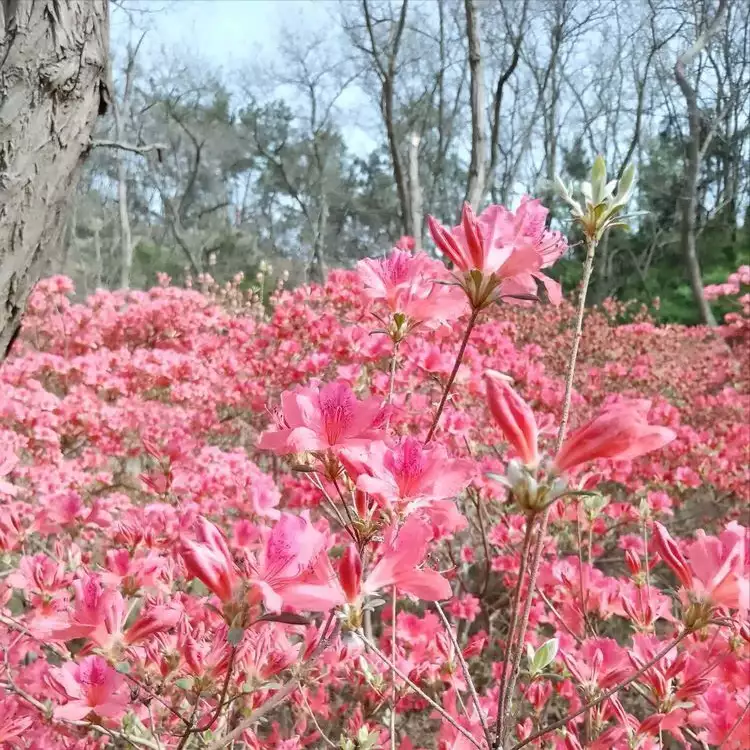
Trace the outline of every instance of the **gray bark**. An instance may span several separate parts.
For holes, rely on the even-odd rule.
[[[470,96],[472,132],[471,158],[465,200],[477,211],[485,191],[487,168],[486,137],[485,130],[485,95],[479,30],[478,11],[475,0],[465,0],[466,21],[468,44],[468,53],[470,73]]]
[[[109,25],[107,0],[0,0],[0,359],[4,357],[18,330],[29,292],[54,254],[59,252],[68,210],[79,176],[79,168],[90,147],[92,132],[97,115],[105,110],[108,98],[107,71]]]
[[[700,143],[701,131],[700,113],[696,91],[687,78],[687,68],[695,57],[704,49],[710,38],[718,29],[728,4],[728,0],[721,0],[713,20],[692,46],[678,57],[674,69],[675,79],[686,101],[689,131],[686,149],[683,188],[680,200],[681,210],[680,239],[681,247],[694,299],[703,323],[712,326],[716,326],[716,319],[704,294],[701,270],[696,247],[697,210],[698,204],[697,195],[699,175],[702,152]]]

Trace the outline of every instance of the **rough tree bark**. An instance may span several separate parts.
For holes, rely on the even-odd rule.
[[[29,292],[61,243],[67,212],[79,175],[79,168],[88,151],[96,117],[106,109],[109,24],[107,0],[0,0],[0,360],[4,357],[16,336]]]
[[[479,28],[478,11],[475,0],[465,0],[466,23],[468,44],[468,54],[470,73],[470,96],[472,132],[471,158],[465,200],[477,211],[485,191],[487,168],[486,137],[485,130],[485,94]]]
[[[701,270],[696,248],[697,194],[701,157],[701,115],[696,91],[687,79],[687,67],[706,46],[710,38],[719,28],[728,4],[728,0],[720,0],[715,16],[689,49],[678,56],[674,69],[675,79],[686,101],[689,132],[686,148],[684,176],[682,194],[680,199],[681,211],[680,242],[693,295],[702,323],[715,327],[716,321],[704,293]]]

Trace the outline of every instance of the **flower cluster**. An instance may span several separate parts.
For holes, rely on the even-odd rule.
[[[657,326],[645,315],[606,303],[588,316],[576,370],[566,382],[576,311],[544,271],[567,249],[564,237],[546,228],[547,209],[527,197],[515,211],[491,205],[478,217],[466,206],[458,228],[429,223],[437,248],[454,264],[451,272],[404,237],[387,256],[329,273],[327,283],[274,292],[269,310],[165,283],[147,292],[99,292],[76,305],[69,280],[56,276],[38,285],[13,353],[0,369],[0,747],[57,750],[136,746],[156,750],[335,747],[350,748],[600,748],[655,750],[668,740],[739,750],[749,747],[750,547],[742,513],[748,499],[749,395],[744,343],[731,350],[705,330]]]

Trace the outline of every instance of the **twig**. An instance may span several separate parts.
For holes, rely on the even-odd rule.
[[[517,582],[514,591],[511,612],[511,620],[508,634],[500,679],[500,687],[498,697],[498,707],[496,721],[496,747],[503,734],[505,709],[507,704],[507,692],[509,677],[508,667],[511,663],[510,660],[514,645],[520,610],[520,596],[527,565],[527,561],[534,527],[535,517],[527,518]],[[523,645],[522,643],[519,647],[519,652]]]
[[[414,683],[402,672],[395,665],[383,652],[379,650],[375,644],[366,637],[362,631],[358,631],[357,635],[370,650],[374,653],[389,667],[416,693],[425,700],[452,726],[466,738],[476,747],[482,749],[482,745],[448,713],[437,702],[431,698]],[[209,748],[209,750],[214,750],[214,748]]]
[[[397,702],[396,693],[396,677],[395,666],[391,673],[391,699],[390,728],[390,738],[391,750],[396,750],[396,733],[395,729],[396,717],[396,706]],[[396,622],[397,608],[397,587],[394,585],[392,589],[391,616],[392,614],[391,631],[391,657],[395,665],[396,658],[397,638]]]
[[[472,312],[451,373],[445,387],[434,418],[424,444],[430,443],[438,424],[452,386],[456,377],[464,355],[471,334],[480,311],[479,309],[472,310]]]
[[[91,148],[110,148],[122,150],[142,155],[155,151],[160,152],[169,148],[166,144],[158,143],[139,145],[125,143],[117,141],[105,140],[91,140]]]
[[[332,610],[329,615],[323,628],[319,642],[309,659],[297,675],[293,677],[271,698],[258,708],[251,712],[249,716],[230,732],[218,738],[209,746],[208,750],[219,750],[232,743],[239,738],[249,728],[261,718],[286,700],[299,686],[306,673],[310,670],[329,643],[335,636],[339,627],[338,622],[330,635],[326,636],[336,612]]]
[[[589,238],[587,242],[587,255],[584,263],[581,290],[577,311],[574,335],[566,376],[566,383],[562,414],[554,452],[558,453],[564,440],[571,407],[573,385],[578,353],[583,331],[583,323],[585,315],[585,304],[591,277],[597,244],[595,239]],[[552,505],[544,511],[532,555],[529,576],[529,583],[526,604],[522,618],[518,637],[519,649],[523,646],[538,573]],[[505,741],[510,722],[503,717],[504,733],[496,738],[495,749],[499,748]],[[512,701],[512,689],[508,689],[506,705],[506,713],[509,717]],[[517,675],[512,673],[510,679],[514,688]]]
[[[519,750],[537,739],[554,730],[564,726],[577,717],[597,706],[634,681],[663,658],[685,638],[694,631],[686,628],[678,637],[630,676],[592,701],[584,705],[576,711],[531,735],[511,748],[511,750]]]
[[[435,602],[435,606],[453,646],[458,660],[464,674],[465,679],[481,723],[483,731],[489,747],[491,743],[491,736],[481,707],[479,701],[475,686],[471,677],[468,666],[464,658],[459,644],[453,632],[449,622],[439,602]]]

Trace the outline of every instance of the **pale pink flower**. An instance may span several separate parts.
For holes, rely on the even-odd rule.
[[[256,562],[250,564],[252,572],[249,581],[255,588],[267,609],[278,612],[285,605],[301,610],[323,611],[328,609],[340,600],[338,585],[330,571],[330,564],[327,557],[327,540],[325,535],[316,529],[307,518],[284,513],[274,525]]]
[[[4,446],[0,448],[0,495],[4,494],[12,497],[17,494],[17,488],[3,478],[8,476],[18,463],[18,458],[10,448]]]
[[[0,747],[24,747],[25,743],[20,741],[29,730],[34,726],[36,719],[20,703],[10,696],[4,696],[0,692]]]
[[[411,437],[406,437],[392,447],[378,440],[357,456],[363,472],[357,477],[357,487],[379,499],[389,508],[393,507],[405,514],[435,501],[455,497],[469,484],[474,467],[471,461],[450,458],[442,445],[425,446],[421,441]]]
[[[328,449],[364,444],[383,435],[377,424],[382,412],[381,400],[373,397],[359,402],[347,383],[335,382],[320,386],[316,384],[291,391],[285,391],[281,396],[281,411],[276,429],[265,431],[260,437],[258,447],[281,454],[310,451],[324,451]]]
[[[416,515],[410,515],[399,530],[394,524],[386,533],[385,549],[379,561],[366,578],[362,587],[363,593],[370,594],[385,587],[396,586],[398,590],[423,600],[430,601],[449,599],[452,595],[451,587],[448,581],[435,571],[427,568],[420,568],[425,559],[432,534],[426,523]]]
[[[57,720],[80,721],[92,713],[104,718],[117,719],[126,713],[129,701],[129,696],[124,677],[111,667],[102,656],[92,655],[84,658],[78,663],[68,662],[59,668],[54,667],[50,668],[50,682],[52,687],[66,699],[67,703],[54,709],[54,715]]]
[[[618,403],[606,409],[596,417],[573,432],[565,441],[555,459],[555,466],[561,472],[565,472],[584,463],[600,459],[631,460],[649,452],[660,449],[675,439],[676,435],[671,429],[648,424],[647,417],[651,401],[645,400]]]
[[[196,540],[183,540],[181,555],[190,576],[200,579],[219,599],[226,602],[232,599],[235,586],[237,582],[237,574],[230,550],[221,532],[212,524],[202,517],[197,519],[195,528],[196,532]]]
[[[722,606],[745,613],[750,606],[750,579],[747,568],[747,540],[746,529],[735,522],[729,523],[718,537],[709,536],[702,530],[697,531],[695,540],[686,546],[686,555],[682,554],[667,530],[658,521],[655,525],[654,543],[660,556],[673,571],[682,585],[682,599],[687,604],[690,600],[709,602],[715,606]]]

